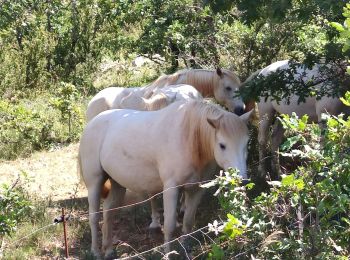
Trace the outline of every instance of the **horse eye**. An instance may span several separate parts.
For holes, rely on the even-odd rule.
[[[231,91],[233,89],[231,87],[227,87],[225,88],[227,91]]]
[[[226,149],[226,146],[223,144],[221,143],[219,144],[221,149],[224,150]]]

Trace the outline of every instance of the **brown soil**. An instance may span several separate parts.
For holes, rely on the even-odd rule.
[[[78,213],[87,212],[87,191],[84,185],[80,183],[79,177],[77,171],[77,154],[78,144],[72,144],[59,149],[34,153],[31,157],[12,161],[4,161],[0,162],[0,185],[3,183],[11,184],[18,180],[34,196],[40,197],[45,199],[49,198],[54,203],[58,213],[60,207],[73,207]],[[124,210],[118,213],[114,227],[114,234],[113,239],[117,249],[119,257],[127,256],[132,253],[141,252],[162,244],[164,235],[160,232],[150,235],[148,228],[151,218],[149,203]],[[74,258],[86,258],[84,251],[88,251],[91,240],[88,224],[85,230],[79,237],[72,238],[71,253]],[[213,211],[213,206],[216,207],[216,202],[210,195],[202,201],[206,201],[204,206],[200,207],[197,213],[197,227],[206,226],[209,221],[217,217],[206,214]],[[144,256],[148,259],[159,259],[161,258],[159,253],[152,252]],[[87,218],[82,220],[87,222]],[[25,181],[26,177],[29,181]]]

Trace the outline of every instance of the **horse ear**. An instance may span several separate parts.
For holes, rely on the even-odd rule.
[[[252,109],[248,112],[247,112],[240,116],[240,120],[241,119],[247,124],[251,121],[253,117],[253,113],[254,109]]]
[[[223,115],[218,116],[220,117],[214,118],[207,118],[208,123],[214,128],[217,129],[219,129],[220,123],[220,119],[221,119]]]
[[[219,77],[223,77],[223,73],[221,69],[221,68],[218,67],[216,70],[217,73]]]

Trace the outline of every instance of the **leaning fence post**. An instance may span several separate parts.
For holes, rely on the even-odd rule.
[[[67,241],[66,223],[65,212],[64,213],[64,208],[62,208],[62,214],[63,224],[64,234],[64,238],[65,252],[66,258],[69,258],[68,246]]]

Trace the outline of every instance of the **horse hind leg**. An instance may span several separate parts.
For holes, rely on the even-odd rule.
[[[89,220],[91,231],[91,236],[92,240],[91,245],[91,250],[92,254],[98,257],[100,256],[100,253],[98,243],[99,218],[100,216],[99,210],[100,208],[100,198],[103,182],[104,184],[105,179],[103,174],[95,174],[93,182],[91,178],[90,178],[88,183],[86,183],[87,188],[88,192],[89,214]]]
[[[164,191],[163,195],[164,205],[164,237],[165,249],[166,253],[169,253],[171,247],[169,243],[172,237],[176,227],[176,210],[178,195],[178,188],[175,188],[177,184],[173,183],[168,185],[164,185]]]
[[[112,256],[113,252],[113,236],[112,238],[113,230],[113,222],[116,212],[117,211],[113,209],[121,206],[125,195],[126,189],[110,178],[111,187],[107,197],[104,201],[103,206],[103,219],[102,236],[103,234],[102,243],[102,249],[104,252],[106,257]]]

